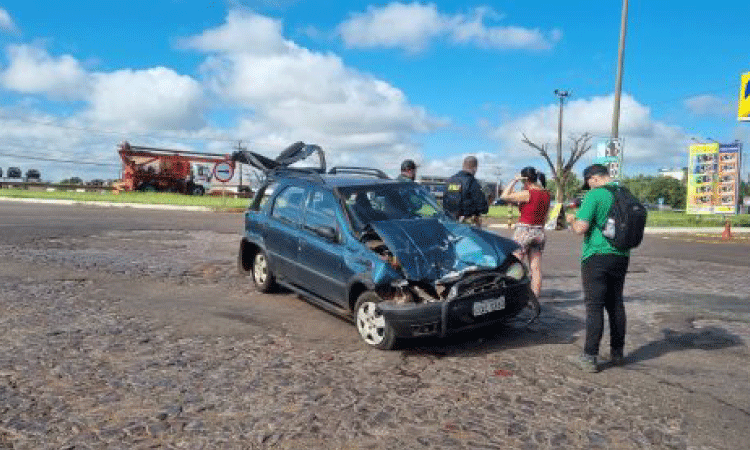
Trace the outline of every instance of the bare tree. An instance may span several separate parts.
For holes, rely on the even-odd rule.
[[[563,202],[565,193],[564,188],[574,166],[580,159],[585,154],[591,149],[591,142],[592,136],[588,133],[584,133],[580,135],[572,135],[568,138],[571,140],[570,151],[566,162],[563,162],[562,155],[557,155],[557,159],[556,164],[552,161],[546,144],[540,145],[532,142],[524,133],[522,141],[531,147],[543,157],[551,169],[552,177],[556,185],[556,195],[555,197],[558,202]]]

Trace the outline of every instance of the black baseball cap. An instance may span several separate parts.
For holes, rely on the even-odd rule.
[[[416,170],[417,166],[415,162],[411,159],[407,159],[402,162],[401,167],[401,171]]]
[[[602,175],[609,176],[609,171],[607,167],[601,164],[594,164],[585,168],[583,172],[583,176],[584,182],[582,190],[589,190],[590,188],[589,183],[588,185],[589,178],[595,175]]]

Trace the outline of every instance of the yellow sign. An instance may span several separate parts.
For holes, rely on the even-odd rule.
[[[554,229],[556,228],[558,216],[559,216],[563,205],[560,203],[556,203],[549,211],[547,221],[545,225],[545,229]]]
[[[750,72],[748,72],[741,75],[741,84],[739,96],[738,109],[738,121],[750,121]]]

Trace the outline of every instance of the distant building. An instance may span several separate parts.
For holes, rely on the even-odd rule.
[[[683,181],[686,179],[687,168],[677,169],[679,168],[670,168],[672,169],[665,168],[661,168],[658,172],[658,177],[668,177]]]

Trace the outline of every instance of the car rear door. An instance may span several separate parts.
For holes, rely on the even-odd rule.
[[[306,191],[304,187],[298,186],[285,186],[274,199],[265,233],[264,239],[272,271],[279,278],[295,284],[298,282],[297,259],[299,248],[299,240],[302,223],[304,203]]]
[[[343,276],[344,252],[341,236],[341,228],[337,215],[339,208],[338,203],[332,193],[321,189],[315,189],[308,198],[305,213],[299,248],[299,279],[302,286],[313,293],[328,300],[342,305],[346,305],[346,283]]]

